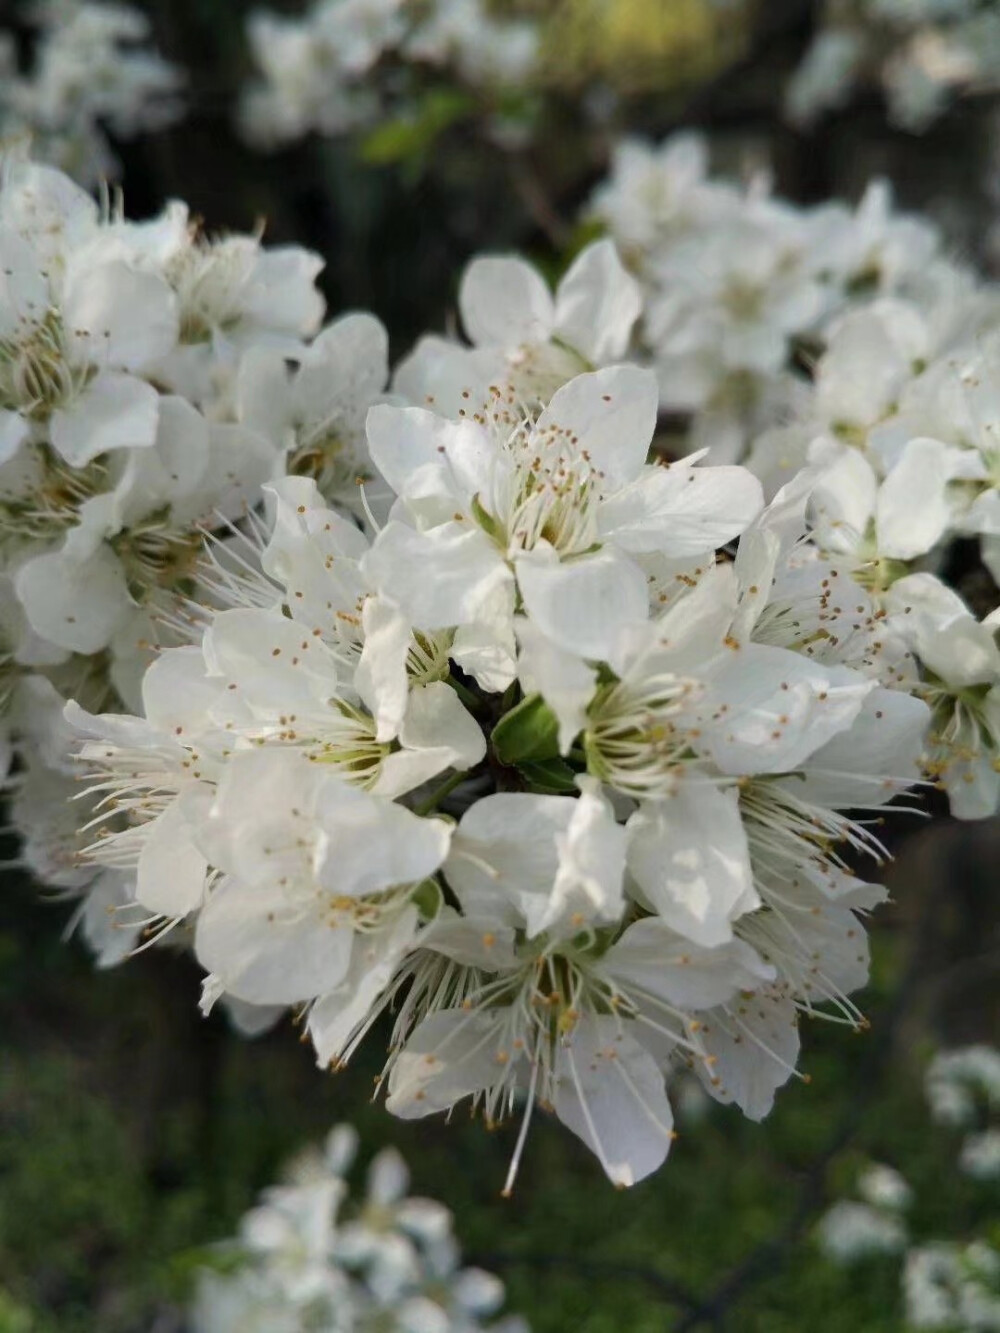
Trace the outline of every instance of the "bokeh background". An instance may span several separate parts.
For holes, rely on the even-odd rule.
[[[811,1082],[792,1082],[762,1128],[681,1088],[680,1135],[667,1168],[626,1195],[613,1192],[584,1148],[540,1116],[514,1199],[499,1198],[513,1135],[466,1122],[397,1124],[369,1100],[377,1067],[362,1054],[347,1071],[325,1077],[285,1026],[251,1044],[232,1035],[222,1018],[197,1014],[198,971],[178,950],[152,950],[115,971],[96,972],[80,944],[63,941],[67,906],[44,898],[8,858],[0,909],[0,1333],[166,1333],[181,1328],[176,1311],[206,1243],[231,1232],[240,1215],[293,1151],[343,1117],[358,1124],[367,1154],[392,1141],[412,1162],[415,1187],[452,1207],[469,1258],[496,1270],[537,1333],[641,1333],[694,1329],[843,1333],[900,1329],[897,1265],[885,1258],[844,1270],[823,1257],[815,1243],[815,1222],[868,1157],[898,1167],[919,1193],[915,1226],[954,1234],[1000,1227],[1000,1200],[954,1173],[955,1142],[929,1129],[920,1084],[928,1053],[941,1046],[1000,1039],[1000,906],[996,889],[1000,827],[950,823],[942,805],[933,821],[895,816],[885,833],[898,858],[886,877],[894,898],[874,930],[874,981],[863,1002],[870,1030],[810,1024],[803,1067]],[[307,244],[328,259],[322,280],[331,311],[371,308],[393,332],[398,356],[421,331],[449,323],[462,264],[474,251],[519,249],[555,275],[587,237],[573,219],[606,166],[610,141],[623,128],[657,137],[685,125],[707,129],[720,167],[771,166],[777,190],[799,203],[857,196],[873,174],[891,177],[901,205],[928,211],[945,229],[956,255],[988,265],[986,238],[996,213],[988,167],[996,146],[995,98],[986,91],[965,99],[921,136],[891,126],[878,91],[865,92],[805,133],[782,118],[781,94],[818,21],[819,5],[800,0],[526,0],[511,7],[541,14],[545,49],[531,141],[485,146],[476,124],[385,123],[359,141],[308,140],[266,156],[248,149],[233,131],[234,97],[247,73],[246,0],[144,0],[161,51],[188,71],[188,113],[175,127],[117,146],[130,215],[150,215],[170,196],[185,198],[211,229],[247,229],[264,219],[269,241]],[[27,43],[29,6],[0,0],[0,24]]]

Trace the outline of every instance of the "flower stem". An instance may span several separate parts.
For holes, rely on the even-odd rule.
[[[446,683],[453,689],[464,704],[472,711],[481,711],[482,700],[471,690],[456,679],[453,675],[449,674],[445,679]]]
[[[467,776],[467,769],[453,774],[436,789],[426,801],[415,807],[414,813],[420,816],[427,815],[436,810],[439,805],[452,791],[456,789]]]

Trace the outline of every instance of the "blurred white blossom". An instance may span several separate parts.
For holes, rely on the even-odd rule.
[[[90,0],[40,0],[30,8],[30,20],[35,30],[28,69],[19,71],[12,47],[5,53],[5,34],[0,30],[0,143],[21,136],[29,139],[35,157],[65,170],[85,186],[119,173],[110,138],[129,139],[167,126],[183,113],[184,76],[180,69],[163,58],[152,45],[149,20],[140,10],[124,4]]]
[[[914,1202],[914,1190],[893,1168],[875,1162],[864,1169],[856,1187],[865,1202],[840,1198],[825,1212],[817,1228],[817,1241],[828,1257],[840,1264],[852,1264],[877,1255],[901,1255],[901,1287],[907,1327],[984,1333],[1000,1328],[1000,1254],[991,1235],[969,1239],[918,1239],[903,1215]],[[931,1119],[941,1125],[968,1130],[958,1150],[958,1167],[985,1189],[1000,1176],[1000,1096],[1000,1051],[982,1044],[938,1053],[927,1070],[925,1085]]]
[[[450,1212],[437,1201],[407,1195],[409,1172],[395,1149],[383,1149],[369,1164],[366,1197],[353,1199],[345,1176],[351,1167],[358,1137],[349,1126],[339,1125],[331,1132],[324,1153],[308,1152],[291,1165],[286,1182],[265,1191],[258,1205],[243,1218],[238,1237],[217,1247],[218,1270],[203,1270],[191,1310],[193,1333],[307,1333],[307,1329],[330,1333],[372,1333],[393,1328],[405,1333],[471,1333],[488,1328],[498,1333],[528,1333],[527,1323],[515,1316],[494,1317],[504,1302],[503,1284],[492,1274],[477,1268],[462,1268]]]

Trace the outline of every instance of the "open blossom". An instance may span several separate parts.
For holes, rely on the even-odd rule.
[[[893,1168],[880,1162],[867,1165],[856,1186],[860,1199],[838,1199],[820,1220],[816,1237],[827,1256],[839,1264],[852,1264],[874,1255],[899,1254],[901,1259],[900,1287],[907,1325],[915,1328],[987,1330],[997,1328],[1000,1315],[1000,1253],[992,1236],[919,1239],[920,1216],[914,1204],[915,1189]],[[995,1124],[1000,1102],[1000,1051],[980,1044],[937,1053],[925,1073],[925,1090],[933,1131],[939,1136],[960,1127],[966,1132],[958,1152],[957,1166],[983,1188],[989,1188],[1000,1174],[1000,1135]]]
[[[202,580],[206,539],[223,540],[261,501],[261,486],[280,470],[287,441],[237,423],[233,401],[239,358],[259,345],[299,347],[319,326],[324,302],[313,282],[322,261],[297,247],[269,251],[256,235],[208,240],[191,226],[185,205],[174,202],[147,223],[127,220],[120,198],[99,203],[56,169],[13,155],[0,167],[0,288],[0,571],[5,591],[3,626],[4,689],[0,695],[0,727],[19,755],[28,755],[34,725],[14,704],[15,686],[31,676],[97,712],[142,704],[141,676],[159,646],[186,642],[192,601],[207,596]],[[35,772],[30,783],[42,809],[67,785],[58,775]],[[54,859],[40,853],[36,864],[54,866]]]
[[[788,423],[801,423],[816,406],[808,371],[852,310],[869,310],[876,299],[903,300],[915,308],[910,323],[926,314],[930,328],[926,347],[910,350],[910,363],[926,361],[961,333],[968,337],[989,299],[964,270],[942,257],[940,236],[932,223],[895,211],[888,182],[873,180],[855,208],[836,202],[805,209],[773,196],[767,176],[759,171],[742,183],[708,175],[708,144],[698,135],[686,131],[655,145],[629,139],[615,147],[609,177],[593,194],[588,212],[593,220],[605,226],[642,290],[642,316],[635,339],[642,356],[658,373],[662,409],[671,414],[673,430],[693,449],[709,448],[712,462],[741,460],[761,436],[776,435],[775,448],[784,456]],[[864,386],[887,375],[896,358],[891,354],[859,360],[854,371]],[[798,442],[782,481],[804,463],[808,440]]]
[[[810,537],[827,560],[849,576],[879,619],[879,640],[890,649],[904,678],[924,677],[920,692],[934,713],[925,754],[927,775],[947,791],[952,810],[959,818],[981,818],[997,810],[997,724],[994,694],[999,682],[994,613],[980,619],[939,575],[957,539],[978,537],[982,561],[990,569],[998,539],[997,440],[1000,424],[991,349],[997,340],[988,308],[954,285],[945,283],[943,304],[922,308],[915,302],[881,298],[843,318],[817,368],[811,414],[761,438],[748,460],[771,490],[805,463],[813,475],[808,510]],[[974,343],[958,314],[964,310],[979,334]]]
[[[656,418],[656,386],[650,373],[631,367],[618,367],[579,376],[558,390],[537,420],[523,419],[508,399],[498,396],[489,411],[453,423],[421,409],[375,408],[368,421],[371,457],[400,498],[365,562],[374,584],[393,594],[414,621],[429,629],[458,627],[457,657],[475,677],[488,671],[494,681],[513,679],[513,612],[519,595],[532,621],[559,645],[589,658],[603,658],[619,625],[645,617],[647,593],[644,558],[687,559],[732,539],[754,517],[761,500],[756,482],[741,470],[679,464],[664,469],[645,463]]]
[[[0,438],[5,462],[21,445],[44,431],[54,450],[70,465],[81,466],[111,449],[149,446],[155,437],[158,415],[158,394],[138,373],[166,354],[175,346],[179,323],[175,298],[165,280],[116,258],[98,266],[76,262],[72,250],[57,257],[39,252],[19,229],[0,226],[0,257],[4,296],[0,318]]]
[[[429,407],[447,417],[462,415],[489,401],[492,385],[513,394],[526,407],[544,406],[559,387],[574,376],[624,359],[642,303],[639,287],[624,269],[613,244],[605,239],[585,248],[566,272],[553,295],[543,277],[532,266],[514,257],[479,257],[464,271],[459,292],[459,310],[471,348],[432,335],[424,337],[396,369],[393,387],[417,405]]]
[[[816,33],[786,91],[786,113],[793,123],[808,127],[826,112],[844,106],[866,84],[879,86],[887,101],[890,122],[915,134],[925,132],[958,96],[996,81],[1000,71],[997,55],[1000,26],[994,11],[970,0],[865,0],[849,8],[827,0],[819,9]]]

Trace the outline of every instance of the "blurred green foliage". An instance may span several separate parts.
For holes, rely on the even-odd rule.
[[[544,6],[543,45],[543,78],[559,87],[578,88],[600,78],[621,93],[632,94],[654,91],[661,96],[711,79],[742,54],[750,34],[749,15],[744,2],[723,6],[708,0],[551,0]]]

